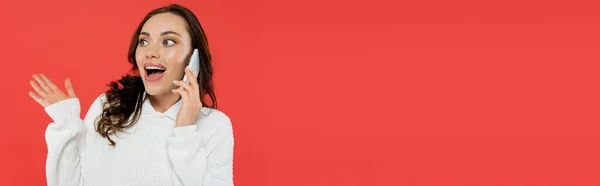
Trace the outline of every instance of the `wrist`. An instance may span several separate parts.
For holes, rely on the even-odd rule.
[[[184,124],[181,122],[176,122],[175,128],[176,127],[185,127],[194,125],[194,123]]]
[[[185,126],[178,126],[173,129],[173,136],[178,137],[190,135],[196,132],[197,126],[195,125],[187,125]]]
[[[70,98],[68,99],[62,100],[52,104],[44,108],[45,111],[55,122],[60,123],[66,122],[71,120],[74,119],[80,118],[80,103],[78,98]]]

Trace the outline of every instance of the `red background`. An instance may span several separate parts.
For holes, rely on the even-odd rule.
[[[221,109],[232,118],[236,139],[234,170],[236,185],[268,186],[393,185],[600,185],[599,86],[600,1],[484,1],[468,0],[446,1],[437,0],[415,1],[322,1],[234,0],[192,1],[176,1],[195,11],[206,30],[215,61],[217,93]],[[65,78],[71,77],[85,113],[94,98],[104,91],[108,82],[119,77],[129,68],[126,58],[128,43],[134,29],[149,10],[170,3],[166,1],[41,1],[19,0],[0,2],[2,79],[0,145],[0,185],[44,185],[45,142],[44,131],[50,119],[27,94],[32,73],[44,73],[61,85]]]

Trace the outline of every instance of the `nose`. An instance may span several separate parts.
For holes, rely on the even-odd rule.
[[[146,52],[146,57],[149,59],[156,58],[160,58],[159,53],[157,48],[159,47],[148,46]]]

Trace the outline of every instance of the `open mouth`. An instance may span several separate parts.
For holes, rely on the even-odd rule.
[[[165,68],[160,65],[148,65],[144,67],[144,68],[146,72],[146,80],[151,81],[156,81],[160,79],[162,77],[166,70],[166,68]]]

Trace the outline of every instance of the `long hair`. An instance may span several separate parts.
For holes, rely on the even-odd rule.
[[[155,15],[162,13],[171,13],[180,16],[186,20],[187,24],[187,30],[192,39],[192,48],[196,48],[199,50],[200,64],[200,70],[197,79],[201,93],[201,101],[203,106],[215,109],[217,108],[217,104],[212,77],[213,73],[211,62],[211,57],[206,36],[202,27],[195,15],[189,9],[177,4],[173,4],[150,11],[145,17],[135,31],[131,40],[128,53],[128,60],[132,67],[130,70],[133,74],[124,75],[120,80],[109,82],[108,89],[105,94],[107,100],[103,106],[103,111],[100,119],[97,124],[96,131],[102,136],[108,139],[112,147],[117,144],[111,139],[111,135],[121,132],[125,129],[135,125],[139,118],[141,113],[142,105],[146,98],[145,94],[145,90],[137,65],[135,56],[141,30],[148,19]],[[208,95],[210,105],[204,98]]]

